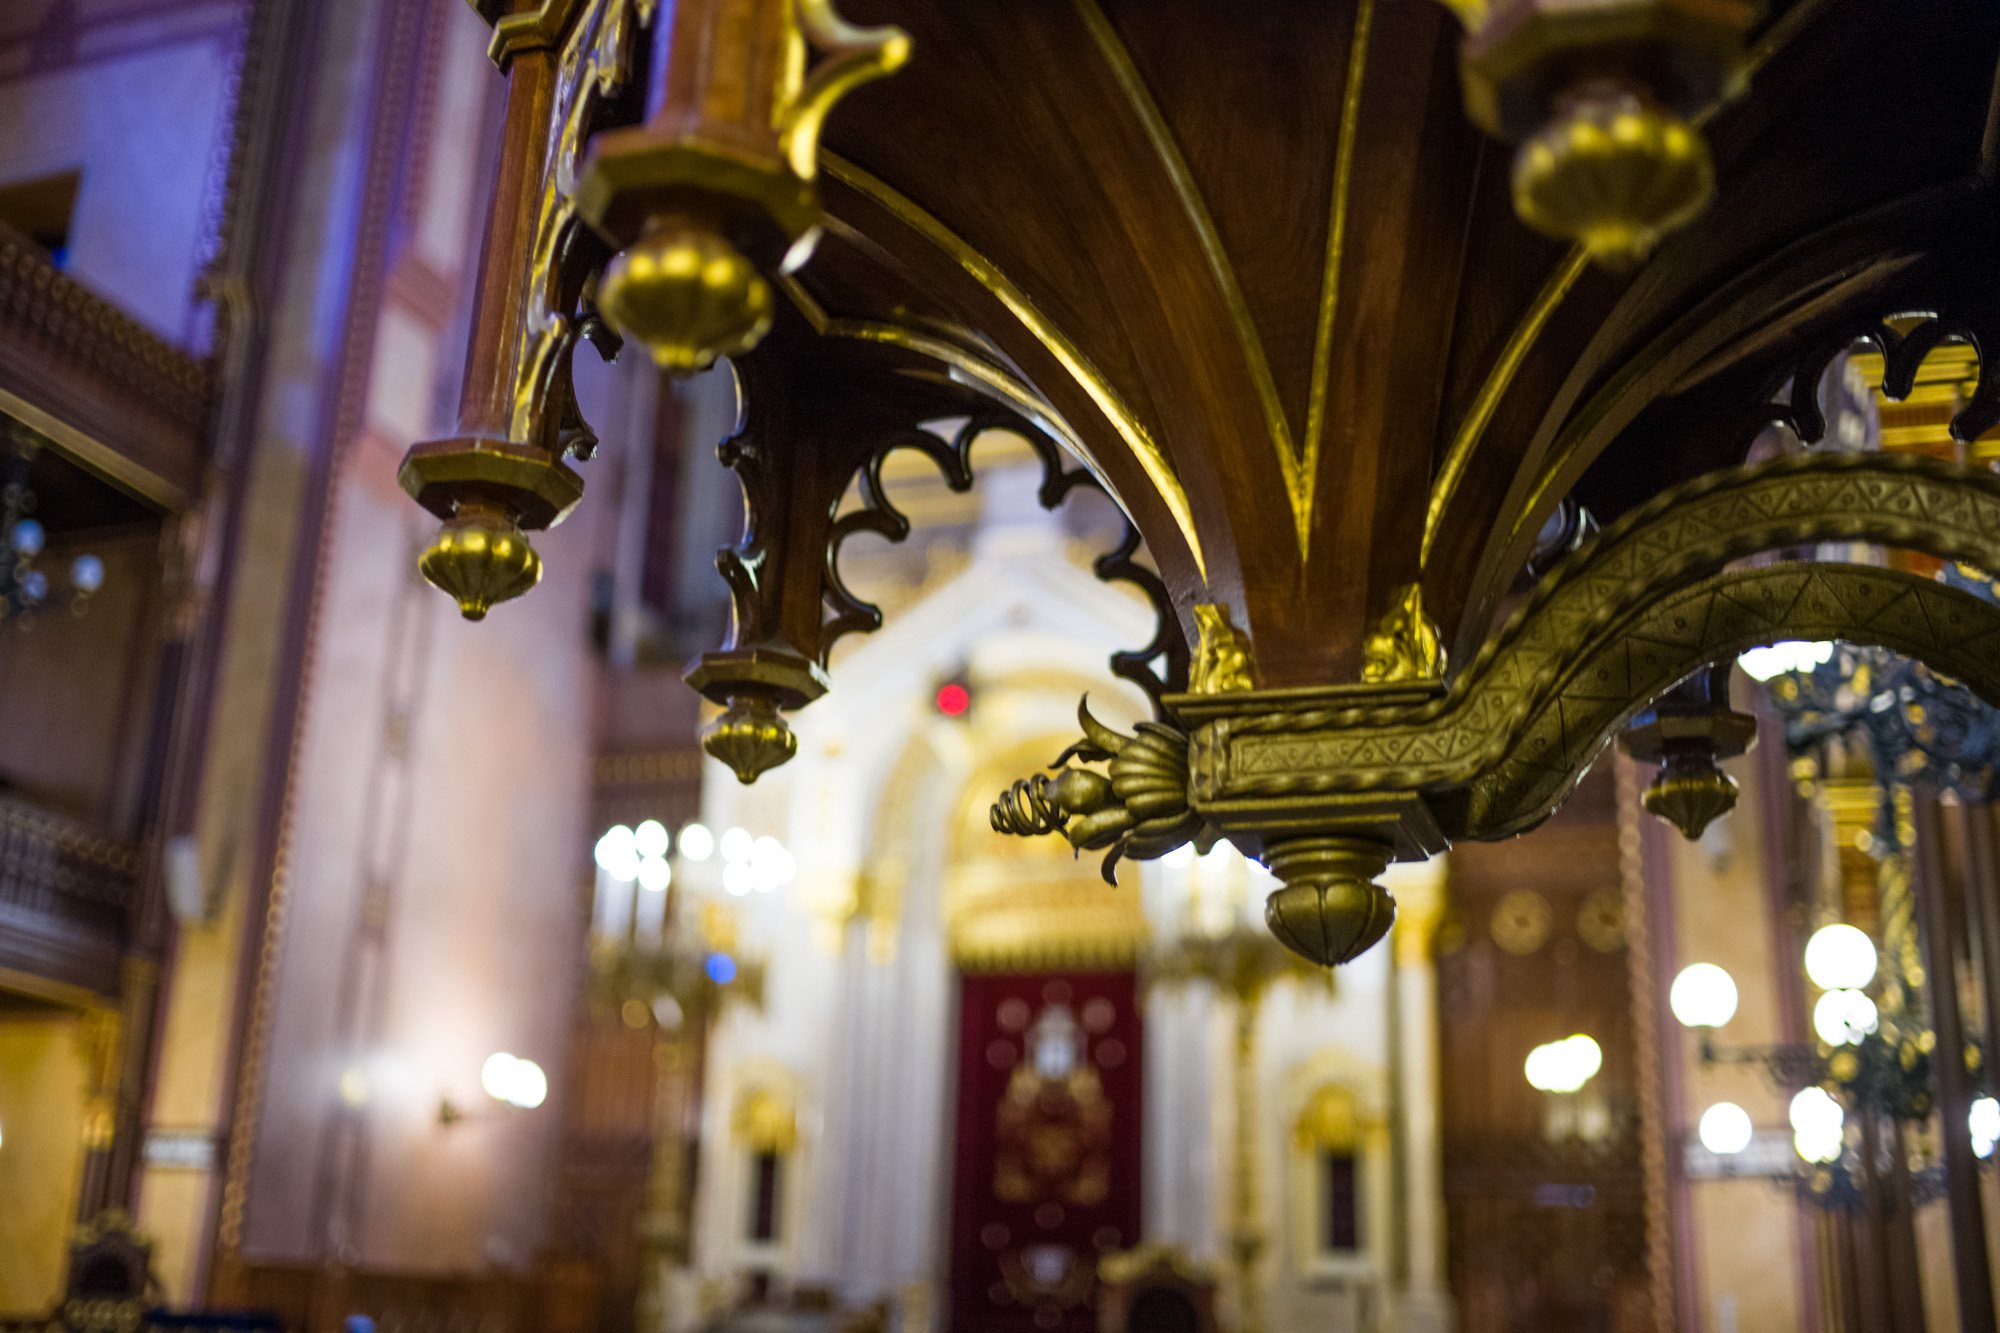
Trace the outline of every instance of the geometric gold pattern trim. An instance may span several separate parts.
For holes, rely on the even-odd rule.
[[[1388,790],[1431,792],[1447,836],[1500,837],[1537,823],[1562,798],[1615,725],[1697,666],[1775,637],[1841,637],[1884,644],[1929,662],[1981,690],[1991,671],[1960,650],[1972,626],[1996,625],[1990,605],[1932,582],[1868,568],[1792,564],[1713,579],[1731,562],[1759,552],[1822,541],[1869,541],[2000,568],[2000,475],[1937,460],[1869,454],[1804,454],[1700,477],[1627,514],[1551,573],[1440,699],[1383,703],[1357,694],[1354,706],[1253,714],[1255,696],[1242,697],[1244,712],[1197,727],[1191,752],[1196,803]],[[1470,787],[1468,805],[1438,797]]]

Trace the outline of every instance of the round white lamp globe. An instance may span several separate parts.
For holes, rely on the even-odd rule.
[[[1737,1010],[1739,998],[1736,985],[1727,970],[1710,963],[1695,963],[1685,968],[1677,975],[1670,989],[1670,1006],[1677,1020],[1685,1026],[1715,1028],[1726,1024]]]
[[[1821,996],[1814,1009],[1813,1022],[1818,1036],[1830,1046],[1857,1044],[1868,1034],[1877,1030],[1879,1018],[1875,1004],[1862,991],[1849,990],[1830,990]]]
[[[1803,1132],[1831,1128],[1838,1129],[1844,1125],[1844,1110],[1838,1101],[1822,1088],[1815,1086],[1802,1089],[1790,1102],[1789,1114],[1790,1122],[1795,1130]]]
[[[1823,990],[1857,990],[1867,985],[1874,977],[1877,966],[1876,949],[1869,937],[1853,925],[1833,924],[1819,929],[1809,940],[1805,950],[1804,961],[1808,976]]]
[[[679,838],[680,855],[688,861],[700,862],[706,860],[714,853],[714,837],[706,827],[699,823],[690,823],[682,829]]]
[[[1702,1115],[1698,1124],[1698,1136],[1703,1146],[1710,1152],[1720,1156],[1732,1156],[1746,1150],[1753,1136],[1753,1125],[1748,1113],[1734,1103],[1722,1102],[1709,1107]]]
[[[1990,1157],[1994,1151],[1996,1142],[2000,1142],[2000,1102],[1991,1097],[1981,1097],[1971,1104],[1968,1122],[1976,1155],[1982,1158]]]

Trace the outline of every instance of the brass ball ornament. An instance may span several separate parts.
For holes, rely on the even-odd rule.
[[[541,577],[542,561],[518,526],[496,509],[472,504],[444,524],[437,537],[420,557],[419,569],[428,581],[454,598],[465,620],[481,621],[495,603],[517,597],[534,587]]]
[[[688,226],[668,229],[646,236],[613,259],[602,276],[598,295],[600,311],[612,326],[645,346],[657,365],[671,374],[689,374],[710,367],[718,358],[741,354],[756,346],[773,323],[774,299],[770,285],[749,258],[711,229]]]

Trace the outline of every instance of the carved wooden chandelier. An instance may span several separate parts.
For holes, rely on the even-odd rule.
[[[835,559],[852,532],[907,533],[879,484],[889,449],[920,448],[961,488],[981,429],[1020,431],[1045,459],[1044,504],[1098,484],[1124,508],[1132,531],[1100,571],[1141,583],[1161,613],[1158,637],[1116,664],[1154,697],[1158,718],[1126,737],[1083,715],[1084,741],[995,805],[995,826],[1135,858],[1225,836],[1281,877],[1267,914],[1278,937],[1319,963],[1347,960],[1387,931],[1395,907],[1373,880],[1389,860],[1525,831],[1551,813],[1613,734],[1700,668],[1777,638],[1843,638],[1908,652],[2000,702],[2000,616],[1990,604],[1909,571],[1778,558],[1829,541],[1866,542],[2000,569],[2000,476],[1954,459],[1808,451],[1745,467],[1750,442],[1774,423],[1818,441],[1821,373],[1857,338],[1881,354],[1883,390],[1902,397],[1929,351],[1969,342],[1982,368],[1950,431],[1968,443],[2000,422],[2000,385],[1983,372],[1996,338],[1994,141],[1987,129],[2000,16],[1978,0],[1739,3],[1735,0],[1277,0],[1250,6],[1195,0],[846,0],[843,18],[824,0],[477,0],[511,90],[457,437],[413,448],[402,481],[445,525],[423,568],[472,618],[533,585],[540,566],[525,533],[558,521],[580,498],[593,436],[577,410],[567,366],[580,338],[608,352],[630,337],[673,373],[730,358],[742,392],[741,429],[720,448],[748,495],[749,530],[718,562],[735,600],[732,639],[687,674],[723,710],[704,742],[747,782],[793,753],[784,714],[823,693],[832,642],[882,618],[843,586]],[[1698,689],[1648,715],[1644,738],[1668,764],[1655,804],[1695,828],[1730,798],[1714,759],[1744,742],[1725,705]],[[857,476],[867,506],[836,517]],[[923,425],[964,419],[952,444]]]

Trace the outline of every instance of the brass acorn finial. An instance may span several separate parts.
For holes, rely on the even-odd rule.
[[[774,302],[771,288],[751,261],[713,229],[681,224],[648,235],[614,258],[604,272],[599,291],[599,310],[611,325],[645,346],[657,364],[669,373],[686,374],[707,368],[718,358],[740,354],[756,346],[772,324]]]
[[[731,694],[726,711],[707,726],[702,734],[702,749],[728,766],[743,784],[750,785],[763,773],[790,760],[797,751],[797,739],[780,714],[775,700],[765,694]]]
[[[1689,222],[1705,208],[1714,194],[1714,171],[1704,137],[1680,118],[1621,88],[1600,86],[1569,100],[1551,121],[1521,145],[1515,159],[1512,184],[1516,212],[1524,222],[1554,237],[1578,242],[1596,260],[1619,268],[1642,260],[1664,236]]]
[[[1642,796],[1642,804],[1650,813],[1672,824],[1690,841],[1697,840],[1710,823],[1733,809],[1738,799],[1738,784],[1706,754],[1669,755],[1654,781]]]
[[[493,604],[518,597],[536,585],[541,575],[541,560],[517,524],[502,511],[491,506],[468,504],[442,526],[438,536],[420,557],[419,569],[428,581],[455,599],[466,620],[481,621]]]
[[[1378,942],[1389,930],[1397,914],[1393,898],[1373,879],[1384,870],[1392,853],[1389,845],[1366,838],[1336,836],[1290,839],[1273,845],[1266,856],[1270,869],[1285,884],[1266,899],[1266,922],[1274,937],[1294,952],[1321,967],[1349,962]]]

